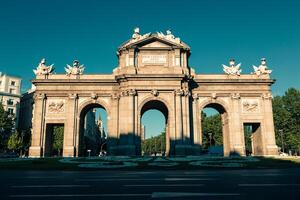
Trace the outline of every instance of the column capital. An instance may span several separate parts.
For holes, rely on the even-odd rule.
[[[128,91],[128,95],[131,96],[136,96],[137,95],[137,91],[134,89],[129,89]]]
[[[175,95],[178,96],[183,96],[184,95],[184,91],[181,89],[176,89],[174,92]]]
[[[232,93],[231,96],[232,99],[239,100],[241,98],[239,93]]]
[[[198,100],[199,99],[199,95],[200,94],[196,93],[192,95],[193,99],[194,100]]]
[[[34,95],[35,100],[36,99],[43,100],[47,98],[46,94],[44,93],[38,93]]]
[[[269,100],[273,99],[273,97],[271,93],[269,92],[267,93],[263,93],[261,96],[263,100]]]
[[[69,93],[68,96],[69,99],[77,99],[78,98],[78,94],[76,93]]]

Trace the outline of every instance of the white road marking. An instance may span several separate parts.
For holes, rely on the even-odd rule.
[[[175,177],[177,178],[173,177],[175,178],[166,178],[163,180],[168,181],[203,181],[214,180],[216,179],[210,178],[185,178]]]
[[[24,178],[27,179],[53,179],[66,178],[63,176],[30,176],[26,177],[22,177],[23,180]]]
[[[75,181],[115,181],[113,182],[118,181],[156,181],[160,180],[160,181],[164,179],[160,178],[116,178],[118,179],[114,178],[109,178],[111,179],[104,178],[100,178],[98,179],[75,179]]]
[[[241,176],[250,177],[255,177],[270,176],[288,176],[285,174],[241,174]]]
[[[238,184],[238,186],[243,187],[265,187],[280,186],[300,186],[300,184]]]
[[[131,175],[144,174],[153,174],[156,172],[129,172],[124,174]]]
[[[219,175],[215,175],[203,174],[184,174],[180,175],[174,174],[170,174],[166,176],[171,177],[215,177],[213,178],[217,177],[221,177]]]
[[[129,187],[185,187],[183,186],[190,187],[195,187],[204,186],[204,184],[137,184],[139,185],[135,184],[131,184],[129,185],[124,185],[122,186]]]
[[[204,196],[237,196],[241,194],[235,193],[193,193],[175,192],[153,192],[151,197],[154,198],[166,198],[177,197],[181,197]]]
[[[33,198],[50,197],[149,197],[152,195],[150,194],[43,194],[45,195],[42,194],[38,195],[11,195],[8,197],[15,198]]]
[[[128,175],[130,176],[124,175],[105,175],[101,176],[95,175],[97,176],[85,176],[85,178],[121,178],[119,177],[123,178],[121,177],[125,178],[123,177],[128,178],[135,178],[140,176],[136,175]]]
[[[81,187],[92,187],[89,185],[17,185],[15,186],[11,186],[11,188],[66,188]]]

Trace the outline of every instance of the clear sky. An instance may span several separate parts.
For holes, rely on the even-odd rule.
[[[124,1],[116,0],[105,1],[97,0],[1,0],[0,7],[0,72],[17,75],[23,78],[23,92],[31,86],[29,80],[33,78],[32,69],[36,67],[41,58],[45,57],[49,64],[55,63],[56,73],[64,73],[64,68],[67,63],[71,64],[73,60],[77,59],[87,67],[85,73],[111,73],[117,63],[116,50],[118,46],[132,35],[132,30],[135,26],[139,26],[142,33],[160,31],[171,28],[174,35],[178,37],[191,46],[190,65],[199,73],[222,73],[221,63],[227,64],[231,57],[242,63],[243,73],[251,73],[253,64],[258,65],[261,57],[267,58],[269,68],[273,70],[272,77],[278,80],[273,87],[273,94],[283,94],[286,89],[290,87],[300,88],[300,1],[294,0],[253,0],[249,1],[233,0],[198,0],[153,0],[149,1],[137,0]]]

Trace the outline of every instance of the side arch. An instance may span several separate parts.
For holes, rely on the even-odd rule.
[[[223,107],[225,112],[229,113],[229,109],[230,110],[228,105],[224,100],[220,99],[213,99],[209,98],[205,100],[206,101],[201,102],[198,109],[201,111],[207,106],[211,104],[217,104]]]
[[[200,118],[200,124],[201,122],[200,129],[200,136],[201,140],[203,140],[202,126],[202,118],[201,114],[203,110],[203,109],[208,107],[213,108],[217,110],[221,116],[222,123],[222,127],[223,147],[223,152],[224,156],[229,156],[231,152],[231,142],[230,127],[231,123],[230,114],[230,109],[228,105],[224,100],[220,99],[213,99],[209,98],[202,102],[200,104],[198,109],[200,110],[198,118]],[[202,145],[202,141],[201,142]]]

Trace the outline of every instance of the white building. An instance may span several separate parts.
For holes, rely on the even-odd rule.
[[[17,124],[19,108],[21,93],[20,95],[21,85],[21,78],[15,76],[11,76],[0,72],[0,101],[2,104],[5,110],[16,117],[16,124]]]

